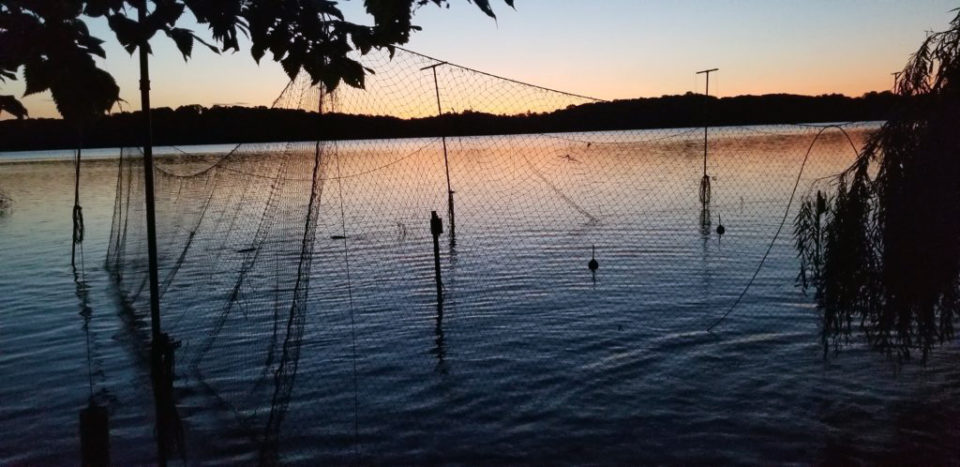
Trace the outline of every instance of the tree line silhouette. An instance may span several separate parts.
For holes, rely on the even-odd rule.
[[[813,96],[779,94],[719,98],[690,94],[583,104],[547,113],[529,113],[517,115],[497,115],[467,110],[436,117],[405,119],[386,116],[317,113],[298,109],[275,109],[263,107],[217,106],[207,108],[199,105],[153,108],[153,125],[156,144],[163,145],[245,143],[326,139],[331,140],[447,136],[455,136],[692,127],[708,123],[713,126],[885,120],[903,97],[887,92],[871,92],[857,98],[836,94]],[[77,143],[77,132],[67,121],[59,119],[0,120],[0,151],[75,148]],[[139,146],[141,118],[138,111],[115,113],[94,121],[84,129],[83,147]]]

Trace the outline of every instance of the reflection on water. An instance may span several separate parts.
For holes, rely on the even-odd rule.
[[[626,134],[578,134],[564,140],[534,136],[449,139],[452,188],[457,192],[457,238],[440,244],[444,301],[438,306],[428,214],[446,211],[447,197],[439,140],[337,142],[323,177],[341,184],[322,193],[312,263],[309,302],[300,324],[274,301],[273,271],[287,267],[285,251],[264,241],[266,264],[256,261],[246,246],[207,236],[190,212],[160,227],[164,238],[192,238],[191,250],[165,288],[165,323],[172,338],[181,341],[171,395],[181,423],[188,462],[251,463],[264,460],[297,463],[551,462],[663,463],[873,461],[896,458],[957,463],[959,388],[955,345],[944,350],[925,366],[895,369],[881,357],[856,347],[826,361],[820,357],[818,318],[811,300],[793,286],[797,268],[791,237],[783,234],[741,305],[712,335],[703,331],[739,296],[776,230],[812,131],[778,126],[764,129],[717,129],[711,145],[711,204],[704,210],[698,197],[703,155],[695,133],[659,140],[632,141]],[[0,424],[21,427],[0,438],[0,464],[55,463],[80,455],[77,415],[88,404],[91,381],[107,396],[96,399],[109,409],[111,461],[122,464],[155,462],[156,419],[145,326],[135,310],[124,310],[103,266],[116,187],[116,162],[107,160],[85,164],[81,189],[86,224],[85,279],[75,282],[69,263],[73,168],[66,162],[0,164],[0,188],[18,202],[11,215],[0,217],[0,368]],[[249,263],[257,287],[238,290],[263,302],[228,315],[208,305],[234,289],[225,277],[209,277],[210,265],[238,269]],[[824,135],[801,186],[843,167],[852,157],[844,139]],[[262,213],[242,213],[234,219],[220,207],[242,201],[240,192],[195,203],[219,224],[253,231]],[[190,207],[195,194],[186,184],[157,194]],[[310,174],[297,169],[285,175],[309,187]],[[92,311],[79,328],[75,312],[78,302]],[[300,355],[295,369],[278,364],[293,351]],[[295,226],[280,209],[276,224],[295,232]],[[228,247],[207,258],[201,253],[225,242]],[[86,348],[88,335],[95,363],[89,372]],[[184,171],[203,164],[199,159],[173,167]],[[727,230],[720,242],[715,229],[721,222]],[[593,257],[600,263],[595,275],[587,265]],[[225,315],[220,335],[211,332]]]
[[[107,407],[96,400],[94,389],[94,366],[90,330],[90,324],[93,312],[89,304],[90,300],[87,285],[85,279],[85,264],[82,245],[79,245],[80,253],[79,269],[73,256],[71,262],[76,295],[79,302],[79,313],[83,321],[82,330],[84,335],[88,385],[87,406],[80,411],[79,418],[80,457],[82,465],[97,466],[110,466],[109,415]],[[72,240],[77,240],[75,235]]]

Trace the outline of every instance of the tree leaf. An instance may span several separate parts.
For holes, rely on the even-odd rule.
[[[476,4],[478,8],[491,18],[496,18],[495,14],[488,0],[471,0]]]
[[[21,119],[29,115],[28,114],[27,110],[15,97],[8,95],[0,95],[0,115],[5,111],[15,116],[16,118]]]
[[[7,70],[0,69],[0,82],[6,81],[8,79],[12,80],[16,80],[17,76],[15,72],[5,71]]]
[[[205,46],[212,52],[218,55],[222,52],[216,46],[207,42],[199,37],[195,34],[191,33],[194,39],[195,40]]]
[[[50,66],[50,62],[41,58],[26,63],[24,67],[24,78],[26,83],[24,94],[25,96],[46,91],[50,87],[52,76]]]
[[[77,42],[86,49],[87,52],[98,56],[105,59],[107,55],[101,45],[104,41],[92,36],[87,34],[80,38],[79,38]]]
[[[173,27],[183,14],[185,8],[184,4],[174,0],[154,0],[156,7],[147,17],[146,22],[152,30],[159,30],[165,27]]]
[[[290,79],[295,79],[299,71],[301,66],[301,62],[293,55],[289,55],[280,61],[282,67],[287,74]]]
[[[88,121],[104,114],[119,100],[119,89],[111,75],[105,71],[91,64],[67,70],[62,70],[52,82],[50,87],[51,93],[59,113],[67,120],[76,121]]]
[[[259,63],[266,51],[265,44],[261,41],[255,41],[251,47],[251,54],[255,61],[255,62]]]
[[[166,34],[172,39],[183,56],[184,60],[187,61],[191,55],[193,47],[194,35],[190,30],[182,28],[170,28],[165,30]]]
[[[131,54],[135,51],[141,41],[142,34],[140,29],[140,25],[136,22],[122,14],[117,13],[109,16],[108,21],[108,25],[114,33],[119,43]]]
[[[356,61],[348,58],[342,58],[334,62],[335,68],[344,82],[350,86],[361,89],[364,88],[365,75],[363,66]]]

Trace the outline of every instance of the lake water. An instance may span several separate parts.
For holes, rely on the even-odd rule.
[[[938,350],[927,363],[898,364],[852,340],[841,352],[824,358],[817,309],[795,284],[798,269],[792,237],[793,203],[784,228],[742,302],[711,333],[705,332],[743,292],[778,229],[807,150],[811,155],[800,178],[799,195],[830,185],[819,178],[842,171],[875,124],[855,124],[841,132],[801,126],[736,127],[711,130],[711,225],[703,229],[697,192],[702,172],[702,129],[448,139],[451,188],[456,192],[456,246],[445,233],[440,245],[445,301],[442,316],[436,306],[429,214],[434,209],[448,222],[442,146],[439,139],[347,142],[325,144],[306,312],[296,348],[300,358],[282,410],[270,396],[279,392],[260,351],[276,319],[269,281],[282,291],[299,259],[284,248],[302,241],[304,195],[310,188],[313,143],[258,146],[237,164],[203,180],[160,176],[157,190],[163,271],[167,271],[163,302],[165,330],[181,343],[175,392],[188,463],[256,463],[270,441],[280,463],[486,464],[791,463],[907,461],[922,464],[960,464],[960,348],[953,342]],[[0,153],[0,190],[12,200],[0,223],[0,465],[76,463],[80,451],[78,414],[91,398],[110,409],[111,460],[121,465],[156,462],[153,394],[144,353],[150,322],[133,272],[118,286],[105,266],[117,191],[118,151],[97,150],[82,165],[81,193],[86,232],[76,276],[70,266],[73,166],[70,152]],[[230,283],[249,258],[242,239],[269,230],[237,310],[217,324]],[[194,173],[230,147],[160,148],[159,166],[167,172]],[[600,267],[594,276],[586,267],[594,246]],[[126,269],[143,270],[138,257],[128,252]],[[290,157],[283,172],[273,172],[273,158]],[[721,239],[713,231],[721,218],[727,232]],[[284,184],[271,202],[278,173]],[[127,248],[138,249],[133,230]],[[83,299],[92,313],[80,315]]]

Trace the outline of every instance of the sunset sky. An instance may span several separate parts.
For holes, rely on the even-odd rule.
[[[718,66],[721,71],[711,78],[711,94],[728,95],[786,92],[800,94],[842,93],[852,95],[891,88],[893,71],[899,70],[929,31],[945,29],[958,2],[943,0],[873,0],[825,1],[717,0],[705,1],[599,0],[516,0],[516,10],[493,0],[499,18],[494,21],[463,0],[451,0],[452,8],[423,7],[415,20],[424,30],[414,35],[407,48],[466,66],[575,93],[609,99],[701,92],[704,84],[694,71]],[[218,56],[199,46],[193,58],[186,64],[167,38],[158,36],[153,41],[155,53],[151,61],[154,107],[202,104],[268,105],[288,81],[280,66],[265,58],[258,67],[247,50]],[[116,77],[127,109],[138,109],[136,60],[118,46],[103,21],[89,21],[94,34],[106,40],[108,57],[103,66]],[[32,117],[58,116],[47,93],[23,99]],[[361,0],[341,2],[348,18],[364,21]],[[22,94],[22,83],[5,83],[0,94]],[[203,37],[206,30],[198,26],[194,28]]]

